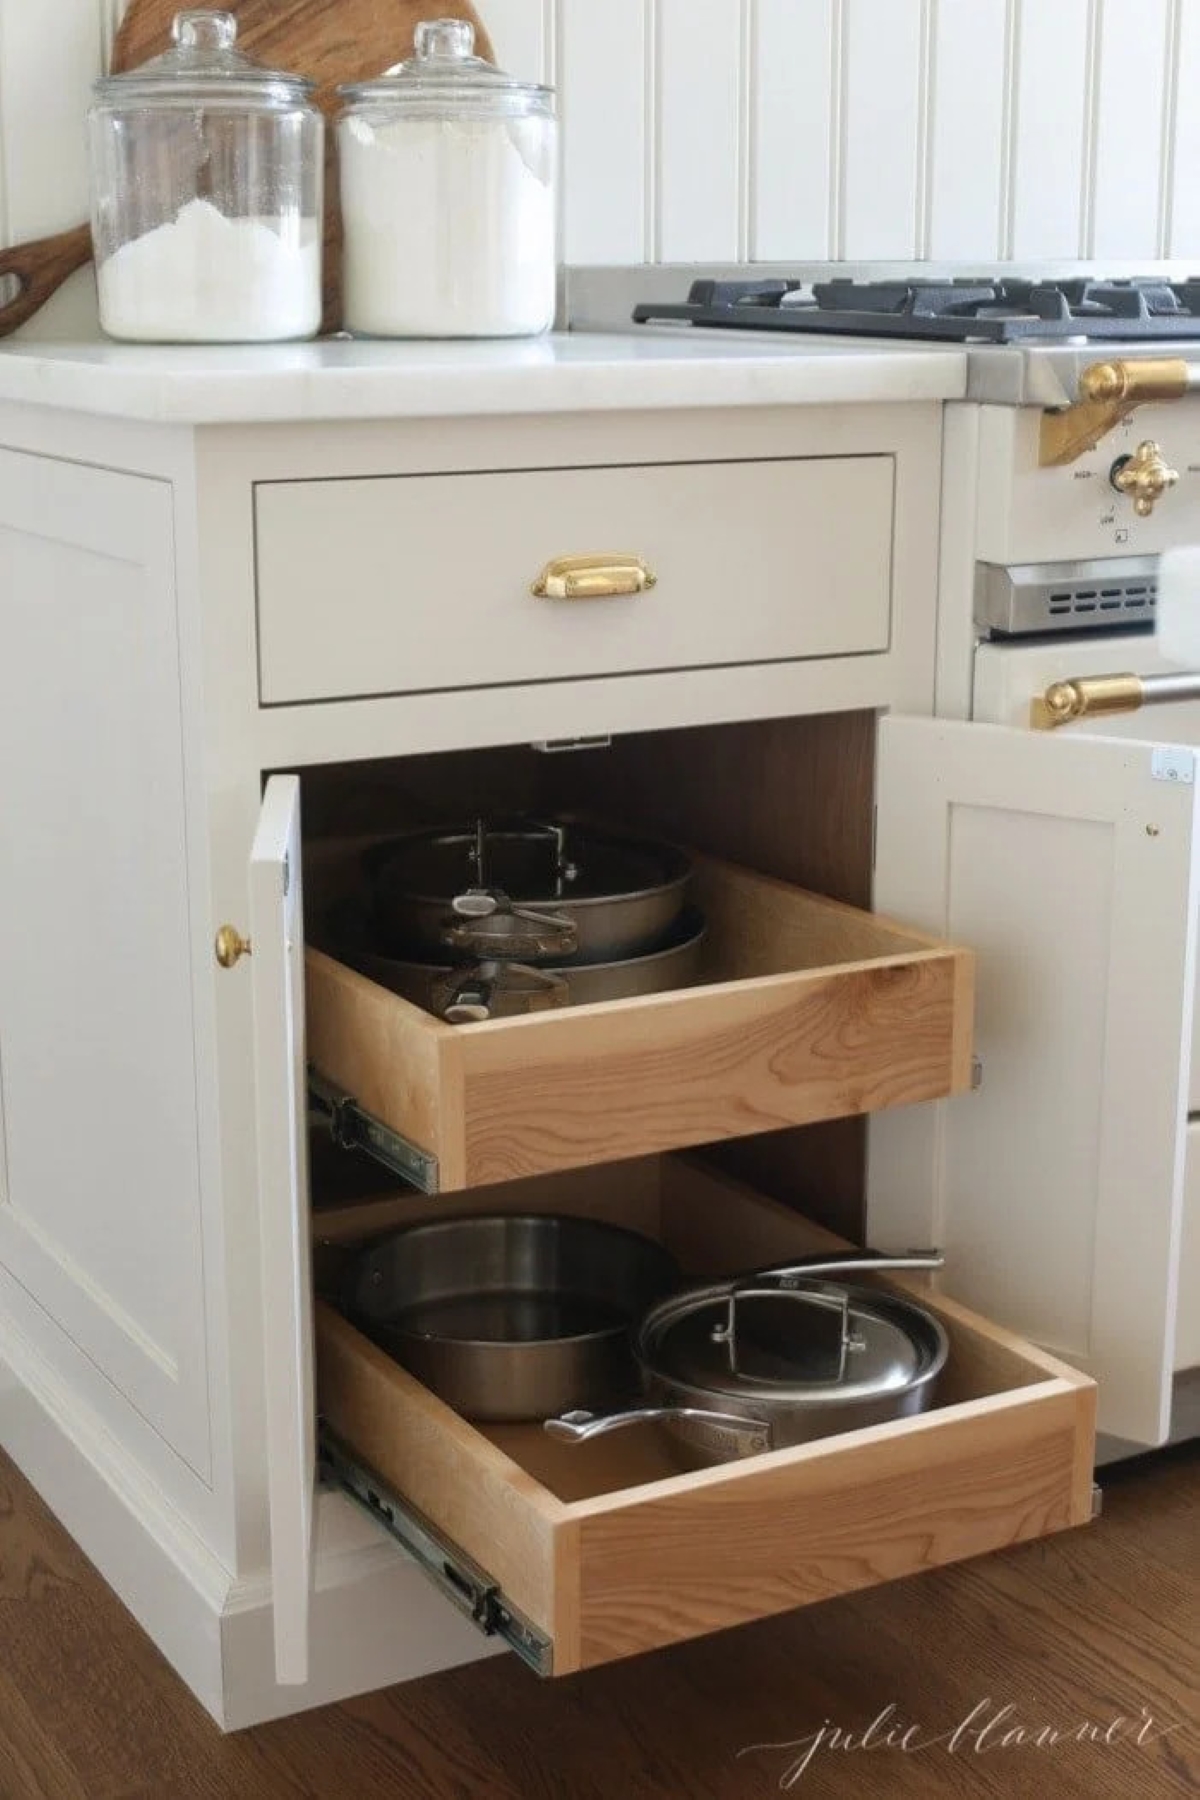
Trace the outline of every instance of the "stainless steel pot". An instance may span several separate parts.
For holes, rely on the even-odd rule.
[[[654,952],[613,962],[584,964],[569,962],[535,965],[490,962],[462,968],[380,955],[371,942],[361,910],[353,905],[343,905],[330,913],[323,936],[333,954],[390,991],[453,1023],[516,1015],[563,1005],[581,1005],[636,997],[688,987],[698,977],[705,930],[703,917],[691,907],[683,911],[667,944]]]
[[[948,1338],[939,1320],[926,1307],[882,1289],[837,1284],[820,1278],[845,1272],[938,1268],[945,1259],[933,1250],[891,1257],[868,1251],[810,1258],[733,1281],[683,1290],[649,1309],[635,1332],[632,1348],[647,1406],[601,1415],[578,1409],[546,1422],[547,1433],[574,1444],[635,1423],[660,1422],[694,1461],[721,1462],[915,1414],[929,1408],[948,1355]]]
[[[365,1250],[353,1268],[345,1293],[345,1309],[368,1336],[459,1412],[477,1420],[543,1419],[566,1408],[609,1404],[629,1391],[636,1378],[630,1350],[630,1328],[651,1305],[679,1283],[678,1265],[662,1246],[632,1231],[570,1216],[475,1216],[434,1222],[403,1230]]]
[[[683,907],[692,861],[670,845],[612,836],[553,821],[522,821],[491,825],[481,819],[466,825],[415,833],[375,845],[365,854],[363,867],[373,896],[374,923],[384,949],[404,957],[442,956],[451,948],[458,956],[611,963],[660,947]]]

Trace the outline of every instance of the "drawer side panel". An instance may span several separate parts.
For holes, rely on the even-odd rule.
[[[317,1304],[318,1408],[334,1432],[396,1492],[404,1495],[445,1534],[480,1558],[513,1605],[548,1636],[555,1636],[557,1596],[555,1532],[563,1509],[540,1485],[327,1306]]]

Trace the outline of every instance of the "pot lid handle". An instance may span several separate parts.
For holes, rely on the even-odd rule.
[[[811,1381],[808,1385],[814,1387],[839,1386],[845,1381],[849,1354],[866,1350],[866,1339],[852,1327],[851,1298],[848,1289],[832,1286],[827,1289],[800,1289],[749,1284],[733,1286],[729,1291],[727,1315],[724,1323],[714,1325],[711,1332],[711,1342],[727,1348],[730,1374],[744,1378],[749,1374],[738,1364],[737,1318],[739,1304],[747,1300],[762,1299],[788,1299],[837,1314],[835,1327],[837,1335],[833,1347],[837,1355],[837,1370],[824,1381]]]

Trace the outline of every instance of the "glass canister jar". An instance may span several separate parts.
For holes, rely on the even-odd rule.
[[[537,335],[552,326],[556,305],[557,136],[553,90],[516,81],[473,53],[474,29],[468,21],[441,18],[416,25],[414,57],[374,81],[344,88],[338,139],[344,238],[344,324],[354,333],[390,337],[495,337]]]
[[[191,11],[175,16],[172,49],[134,70],[97,81],[89,117],[93,232],[101,327],[116,339],[162,342],[256,342],[311,338],[321,323],[324,119],[312,101],[313,83],[257,65],[236,50],[237,20],[227,11]]]

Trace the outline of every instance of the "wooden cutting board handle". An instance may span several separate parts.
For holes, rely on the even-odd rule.
[[[71,274],[88,263],[93,255],[90,227],[82,226],[40,240],[0,251],[0,277],[16,277],[21,288],[0,310],[0,336],[6,336],[32,317]]]

